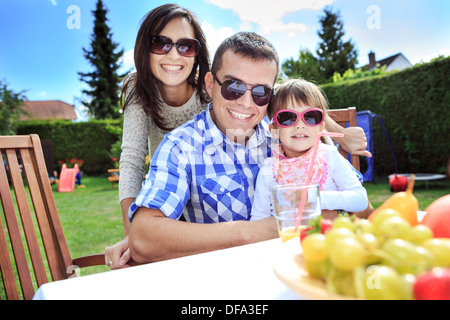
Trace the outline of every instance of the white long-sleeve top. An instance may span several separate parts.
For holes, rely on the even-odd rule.
[[[358,179],[357,172],[345,158],[338,152],[336,147],[331,145],[321,144],[319,145],[322,162],[327,165],[328,170],[325,181],[320,192],[321,209],[334,210],[342,210],[350,212],[357,212],[365,210],[368,204],[367,192]],[[257,178],[254,197],[251,214],[251,220],[258,220],[269,217],[273,214],[271,188],[277,184],[273,171],[273,163],[274,157],[269,157],[263,163]]]

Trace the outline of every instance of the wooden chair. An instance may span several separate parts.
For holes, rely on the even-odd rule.
[[[33,299],[35,290],[32,279],[33,273],[38,287],[49,281],[47,275],[45,265],[48,264],[49,273],[53,281],[65,279],[74,276],[76,268],[98,265],[104,265],[104,253],[75,259],[71,258],[58,214],[49,180],[39,137],[33,134],[28,136],[0,136],[0,195],[4,216],[4,220],[0,219],[0,269],[3,281],[0,285],[1,290],[2,284],[7,299],[19,299],[20,295],[16,282],[15,275],[17,273],[24,299]],[[45,256],[41,250],[39,244],[40,240],[44,246]],[[12,199],[15,199],[17,204],[17,213]],[[39,228],[35,228],[33,220],[37,221]],[[2,221],[6,221],[7,228],[3,226]],[[14,257],[15,264],[11,261],[10,257]],[[10,247],[7,243],[8,238],[10,242]],[[30,263],[26,260],[29,255]],[[32,199],[28,200],[27,195]]]
[[[346,123],[350,126],[357,126],[356,107],[350,107],[346,109],[331,109],[327,111],[329,116],[337,123],[343,127],[346,127]],[[360,171],[360,161],[359,156],[351,155],[351,163],[356,170]],[[340,147],[339,148],[339,152],[348,160],[348,153]]]
[[[110,176],[108,176],[108,180],[110,181],[112,185],[112,189],[114,189],[114,186],[115,182],[118,182],[120,178],[120,170],[118,169],[107,169],[108,173],[110,173]]]

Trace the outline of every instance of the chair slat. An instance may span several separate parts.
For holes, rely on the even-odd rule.
[[[23,228],[25,235],[37,283],[40,286],[48,281],[42,256],[38,242],[27,197],[26,196],[22,176],[19,169],[15,150],[7,150],[6,153],[10,171],[11,178],[22,223]]]
[[[3,136],[5,137],[1,137],[0,146],[1,149],[12,149],[27,148],[31,148],[32,146],[31,139],[30,141],[29,136]]]
[[[357,126],[356,107],[350,107],[346,109],[332,109],[327,111],[328,114],[336,123],[345,128],[347,123],[352,127]],[[360,172],[360,161],[358,156],[351,155],[351,163],[356,170]],[[339,152],[344,158],[348,159],[348,153],[343,149],[339,146]]]
[[[4,287],[7,299],[14,300],[19,300],[18,290],[15,279],[11,261],[8,252],[9,252],[5,236],[3,232],[0,232],[0,269],[4,285]],[[0,229],[3,229],[3,225],[0,219]]]
[[[49,180],[42,148],[40,141],[39,136],[35,134],[30,135],[33,144],[33,148],[34,156],[33,154],[34,163],[40,184],[41,192],[46,206],[49,221],[52,227],[53,234],[56,239],[56,244],[58,245],[59,253],[58,253],[64,265],[64,278],[67,278],[68,273],[67,272],[68,268],[72,265],[72,260],[59,216]]]
[[[58,280],[65,279],[61,271],[57,252],[57,248],[54,242],[54,239],[43,200],[39,185],[37,179],[33,163],[32,164],[30,153],[28,149],[20,149],[20,153],[22,160],[22,165],[28,185],[34,209],[37,219],[49,266],[53,281],[54,280]]]
[[[23,294],[26,299],[32,297],[34,293],[34,290],[27,261],[20,231],[15,211],[11,194],[9,190],[9,185],[7,181],[6,172],[4,169],[3,161],[1,161],[2,180],[0,184],[8,186],[8,190],[2,190],[2,199],[3,209],[12,249]],[[9,163],[8,161],[8,166],[10,170],[19,170],[17,162]],[[14,152],[14,157],[16,156],[14,150],[7,150],[7,160],[11,157],[10,152]],[[15,179],[12,175],[10,179]]]
[[[7,299],[15,300],[19,299],[18,289],[16,283],[13,270],[6,239],[4,232],[4,227],[0,218],[0,269],[2,276],[5,291]],[[2,157],[0,152],[0,196],[2,204],[3,212],[14,210],[5,168]]]

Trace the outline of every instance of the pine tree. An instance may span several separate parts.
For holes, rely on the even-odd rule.
[[[320,18],[320,22],[323,28],[317,33],[322,40],[316,52],[319,58],[321,72],[326,79],[330,80],[335,72],[342,74],[349,69],[354,69],[357,62],[357,52],[351,39],[345,42],[342,40],[345,34],[342,21],[339,13],[333,13],[331,9],[325,8],[324,12],[324,16]]]
[[[96,119],[119,118],[120,116],[119,98],[120,94],[119,90],[120,88],[119,84],[122,76],[117,74],[117,71],[120,67],[119,59],[123,56],[124,50],[114,53],[119,44],[113,42],[111,30],[106,23],[107,21],[107,10],[104,6],[102,0],[97,0],[96,10],[92,12],[95,18],[93,34],[91,36],[91,50],[83,48],[84,56],[94,68],[94,71],[86,73],[79,72],[80,80],[88,84],[90,89],[81,91],[85,94],[91,97],[90,101],[81,101],[87,107],[90,114]]]

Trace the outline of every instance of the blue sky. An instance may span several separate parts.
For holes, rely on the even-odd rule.
[[[446,0],[238,0],[172,0],[196,13],[205,32],[211,53],[225,37],[242,30],[258,32],[270,40],[277,48],[281,61],[293,57],[297,60],[299,49],[308,49],[315,53],[319,40],[317,32],[320,28],[319,17],[323,15],[323,9],[327,5],[340,12],[343,20],[347,39],[351,38],[358,51],[358,66],[368,64],[368,52],[374,51],[378,60],[400,52],[404,54],[413,64],[440,55],[450,56],[450,1]],[[8,83],[8,88],[17,92],[25,89],[28,100],[51,100],[58,99],[75,105],[77,110],[81,110],[79,99],[85,84],[79,80],[77,72],[89,72],[92,68],[82,55],[82,48],[88,48],[93,27],[93,16],[91,11],[95,10],[96,0],[0,0],[0,81]],[[104,0],[108,13],[108,23],[113,33],[113,39],[126,52],[121,71],[126,71],[133,67],[133,47],[141,19],[151,9],[169,1],[151,0]]]

